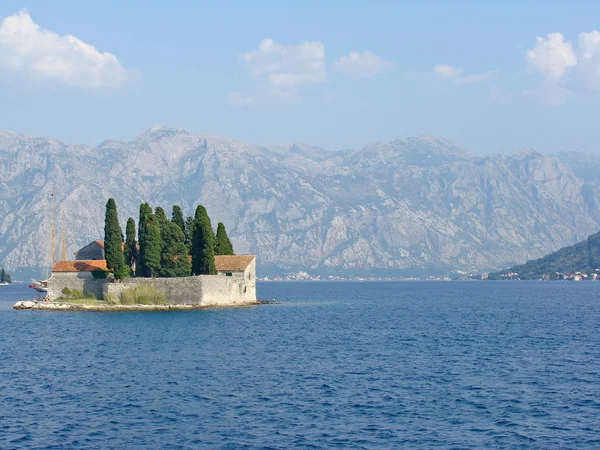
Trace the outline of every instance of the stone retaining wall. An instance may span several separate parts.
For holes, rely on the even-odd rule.
[[[70,272],[54,272],[51,277],[48,283],[48,296],[52,299],[57,299],[63,297],[62,290],[65,288],[82,291],[84,293],[92,293],[99,299],[103,298],[103,287],[106,282],[106,279],[95,279],[91,272],[80,272],[76,273]]]
[[[180,305],[215,306],[224,306],[248,304],[256,302],[256,294],[255,281],[241,277],[230,277],[218,275],[205,275],[176,278],[132,278],[119,282],[103,279],[94,279],[90,272],[72,273],[65,273],[57,272],[52,274],[48,284],[48,292],[50,299],[54,300],[63,297],[62,290],[66,288],[79,290],[85,293],[94,293],[98,299],[103,299],[107,293],[120,294],[122,290],[134,287],[141,284],[152,284],[158,289],[165,292],[170,303]]]
[[[212,275],[201,275],[197,276],[176,278],[131,278],[118,283],[109,282],[104,285],[103,296],[108,293],[119,294],[125,289],[132,288],[141,284],[152,284],[158,289],[165,292],[170,302],[179,305],[216,306],[229,306],[256,303],[255,289],[249,289],[243,278]]]

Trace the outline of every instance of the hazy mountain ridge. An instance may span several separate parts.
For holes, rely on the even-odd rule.
[[[205,205],[214,221],[224,221],[237,251],[258,253],[259,264],[271,271],[398,273],[399,268],[462,269],[500,268],[554,251],[585,238],[600,228],[600,185],[578,177],[561,160],[527,150],[510,155],[477,157],[468,154],[446,139],[428,136],[372,144],[360,150],[329,152],[304,144],[262,147],[211,135],[193,134],[181,129],[152,127],[132,141],[108,140],[96,147],[69,145],[52,139],[34,138],[0,130],[0,259],[12,270],[28,266],[47,267],[50,259],[50,222],[43,214],[49,210],[50,194],[55,193],[57,205],[63,204],[67,217],[69,254],[88,241],[103,236],[104,203],[109,196],[116,198],[122,223],[129,215],[137,219],[139,202],[148,201],[155,206],[179,203],[189,215],[199,202]]]

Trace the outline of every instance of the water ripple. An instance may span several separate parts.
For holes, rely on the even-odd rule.
[[[394,448],[599,448],[598,419],[600,412],[600,283],[274,283],[258,285],[261,297],[279,299],[281,303],[245,309],[135,314],[12,311],[9,306],[30,293],[10,286],[0,293],[0,448],[220,448],[224,449],[337,448],[349,449]]]

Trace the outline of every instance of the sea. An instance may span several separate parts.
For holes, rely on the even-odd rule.
[[[112,312],[12,311],[14,302],[33,297],[27,286],[0,287],[0,449],[77,449],[82,448],[113,449],[288,449],[376,449],[409,448],[477,449],[486,448],[600,448],[600,282],[456,282],[264,282],[258,284],[258,297],[277,302],[253,307],[172,312]]]

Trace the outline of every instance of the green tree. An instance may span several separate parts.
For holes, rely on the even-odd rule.
[[[155,216],[158,223],[159,227],[163,227],[166,223],[168,220],[164,210],[162,207],[157,207],[155,210]]]
[[[162,243],[160,227],[157,218],[151,214],[148,221],[146,229],[146,262],[145,273],[147,277],[155,277],[160,274],[161,264],[161,249]]]
[[[140,204],[138,226],[138,235],[139,251],[136,266],[136,276],[143,277],[148,276],[147,251],[148,251],[147,240],[147,227],[149,219],[152,214],[152,209],[148,203]]]
[[[137,266],[137,275],[143,277],[152,277],[157,276],[160,270],[161,237],[159,224],[154,214],[152,214],[152,209],[148,203],[140,205],[140,217],[138,225],[139,254]]]
[[[193,216],[188,216],[185,223],[185,231],[184,229],[185,237],[185,243],[188,249],[189,256],[190,254],[191,256],[192,248],[192,244],[194,229],[195,220]]]
[[[11,275],[7,272],[5,270],[3,266],[2,269],[0,271],[0,282],[3,283],[10,283],[12,282]]]
[[[181,208],[177,205],[173,205],[172,210],[172,218],[171,220],[174,224],[178,225],[185,235],[185,230],[186,230],[184,218]]]
[[[160,276],[165,277],[182,277],[191,275],[191,265],[189,258],[188,251],[184,241],[184,234],[179,226],[172,222],[166,222],[161,229],[162,245],[161,243]]]
[[[589,257],[589,261],[588,263],[589,269],[595,269],[600,267],[600,233],[596,233],[589,236],[587,240],[587,244]]]
[[[217,228],[215,250],[215,255],[234,255],[233,247],[231,242],[227,235],[225,227],[223,223],[219,222]]]
[[[194,221],[194,229],[192,241],[192,275],[211,274],[216,274],[214,255],[214,251],[215,239],[210,220],[206,210],[201,204],[196,209]]]
[[[116,204],[113,198],[110,198],[106,205],[104,236],[104,243],[105,257],[108,269],[113,270],[116,279],[121,279],[127,276],[127,272],[125,268],[123,249],[122,231],[119,223]]]
[[[127,222],[126,229],[126,238],[124,250],[124,254],[125,264],[129,267],[130,276],[134,276],[136,272],[136,263],[138,256],[138,251],[136,239],[136,231],[135,222],[133,218],[129,218]]]

